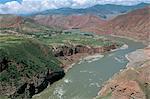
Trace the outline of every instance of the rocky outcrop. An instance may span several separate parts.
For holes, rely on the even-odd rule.
[[[66,73],[71,67],[72,69],[72,65],[77,62],[80,61],[78,60],[86,57],[90,55],[100,54],[110,51],[119,47],[121,46],[115,43],[112,44],[107,46],[96,46],[98,47],[83,45],[65,45],[53,46],[53,52],[54,54],[61,62],[62,63],[61,66],[65,71]]]
[[[62,46],[54,47],[53,50],[54,54],[56,57],[63,56],[69,56],[79,53],[85,53],[92,54],[99,53],[103,53],[117,48],[119,45],[115,44],[111,44],[113,45],[98,47],[94,47],[82,45],[68,46]]]
[[[109,92],[110,94],[111,92],[110,99],[132,99],[130,98],[139,99],[146,99],[145,95],[141,88],[137,82],[132,80],[123,80],[121,81],[117,80],[119,81],[114,80],[114,84],[113,82],[111,86],[109,86],[110,91]],[[106,92],[102,92],[101,90],[101,93],[99,93],[100,96],[103,96],[104,94]],[[104,93],[102,94],[100,94],[102,93]],[[107,96],[108,93],[106,95]]]
[[[2,59],[0,59],[0,73],[7,68],[8,68],[8,63],[11,62],[7,60],[9,59],[4,58]]]
[[[10,98],[15,99],[16,97],[23,98],[31,98],[32,96],[41,92],[45,89],[46,89],[49,84],[52,84],[57,81],[61,79],[65,76],[65,74],[63,70],[53,72],[52,70],[51,73],[49,69],[47,73],[42,79],[41,81],[41,78],[38,77],[38,79],[34,81],[27,82],[23,84],[21,84],[23,85],[19,87],[14,94],[10,95]]]

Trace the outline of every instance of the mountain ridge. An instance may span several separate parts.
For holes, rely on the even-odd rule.
[[[47,10],[37,13],[33,14],[36,15],[40,15],[38,14],[47,15],[64,15],[79,14],[93,14],[99,16],[104,19],[111,18],[113,16],[115,16],[119,14],[126,13],[133,10],[145,7],[150,5],[149,3],[141,3],[139,4],[130,6],[118,5],[112,4],[108,4],[102,5],[98,4],[87,8],[75,9],[67,7],[65,8],[53,9]]]
[[[20,20],[14,22],[14,24],[14,25],[9,23],[13,23],[13,22],[15,19],[11,18],[10,19],[10,20],[14,20],[11,22],[8,21],[8,20],[3,17],[1,17],[1,22],[0,27],[2,27],[3,23],[3,18],[4,18],[4,24],[7,20],[8,25],[6,25],[7,29],[9,26],[16,26],[20,28],[22,23],[24,24],[25,21],[21,19],[31,20],[32,22],[29,21],[28,23],[31,23],[43,25],[45,27],[57,27],[65,29],[80,29],[84,31],[97,33],[98,34],[113,34],[117,35],[124,36],[132,37],[138,39],[148,40],[149,36],[149,32],[150,22],[149,23],[150,17],[150,7],[144,7],[146,8],[137,9],[125,14],[119,15],[117,17],[113,18],[110,20],[104,20],[98,16],[90,14],[82,15],[75,15],[77,14],[71,15],[39,15],[28,17],[24,17],[16,16],[19,18],[15,18]],[[25,28],[23,29],[27,29],[29,28]],[[27,27],[29,26],[27,25],[26,25]],[[37,29],[35,27],[33,28]],[[9,19],[9,17],[7,18]],[[38,25],[34,25],[36,26]]]
[[[118,16],[110,21],[105,25],[105,29],[109,29],[111,30],[113,34],[117,35],[126,36],[132,37],[137,39],[148,40],[150,39],[150,27],[149,29],[150,25],[150,7],[146,7],[144,8],[135,10],[123,15]]]

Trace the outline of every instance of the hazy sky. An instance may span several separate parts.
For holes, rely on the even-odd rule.
[[[41,11],[49,9],[55,9],[64,7],[79,8],[84,8],[92,6],[96,4],[110,4],[127,5],[134,5],[142,2],[149,3],[150,3],[150,0],[0,0],[0,13],[3,14],[18,14],[29,13]]]

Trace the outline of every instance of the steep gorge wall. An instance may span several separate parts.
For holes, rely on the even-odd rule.
[[[79,53],[79,54],[86,53],[90,54],[101,53],[107,52],[111,50],[115,49],[120,45],[115,44],[111,44],[113,45],[98,47],[94,47],[82,45],[70,46],[61,46],[53,48],[54,55],[57,57],[62,56],[69,56]]]
[[[17,36],[11,36],[7,35],[5,36],[1,36],[1,37],[5,42],[0,41],[0,46],[1,44],[0,51],[0,95],[5,95],[10,97],[13,99],[20,99],[29,98],[38,93],[44,90],[48,85],[53,83],[64,77],[65,73],[63,69],[60,67],[60,63],[55,57],[52,53],[50,48],[47,46],[35,40],[31,39],[24,38]],[[4,43],[7,42],[7,44]]]

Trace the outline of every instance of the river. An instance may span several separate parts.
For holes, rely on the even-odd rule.
[[[91,99],[96,96],[98,92],[102,86],[102,84],[109,79],[116,73],[125,68],[128,61],[125,56],[127,54],[138,49],[146,47],[140,42],[137,42],[123,38],[113,37],[109,37],[109,38],[118,40],[123,42],[128,45],[128,48],[124,49],[118,49],[118,50],[107,53],[105,53],[103,58],[93,61],[88,62],[76,63],[73,67],[73,68],[68,71],[63,79],[57,82],[50,86],[41,93],[33,97],[35,99]]]

